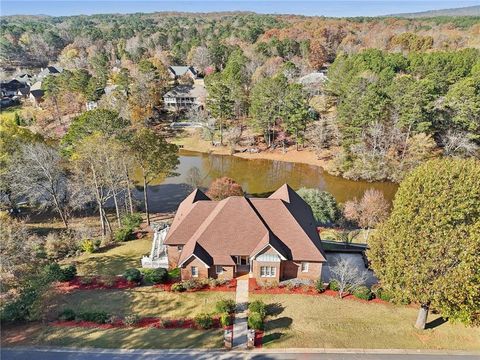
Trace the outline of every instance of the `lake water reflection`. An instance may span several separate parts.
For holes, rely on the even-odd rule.
[[[188,172],[194,167],[198,168],[202,178],[202,187],[207,188],[215,178],[226,176],[232,178],[240,184],[246,193],[253,196],[267,196],[283,184],[287,183],[293,188],[307,187],[318,188],[332,193],[339,203],[356,197],[360,198],[367,189],[374,188],[382,191],[388,200],[392,200],[399,185],[387,182],[377,182],[371,183],[363,181],[354,181],[330,175],[319,167],[311,165],[259,159],[249,160],[233,156],[215,155],[181,150],[180,155],[180,164],[176,171],[179,175],[163,179],[159,179],[150,186],[149,191],[150,198],[149,202],[152,212],[173,211],[191,190],[188,185]],[[142,199],[142,192],[138,190],[134,192],[137,199]]]

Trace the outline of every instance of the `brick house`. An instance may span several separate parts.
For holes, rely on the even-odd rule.
[[[212,201],[198,189],[191,193],[180,205],[164,242],[167,249],[169,267],[180,267],[182,279],[199,278],[217,278],[230,279],[243,275],[256,278],[258,282],[280,281],[296,278],[314,280],[321,278],[322,267],[326,260],[316,228],[312,212],[308,204],[293,190],[288,185],[284,185],[267,198],[230,197],[220,201]]]

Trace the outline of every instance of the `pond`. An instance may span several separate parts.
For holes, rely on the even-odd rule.
[[[200,175],[202,188],[207,188],[214,179],[224,176],[232,178],[239,183],[247,194],[258,197],[266,197],[286,182],[295,190],[302,187],[317,188],[332,193],[338,202],[343,202],[355,198],[360,198],[367,189],[374,188],[382,191],[387,200],[391,201],[397,189],[397,184],[386,182],[376,182],[354,181],[330,175],[321,168],[312,165],[260,159],[250,160],[233,156],[217,155],[181,150],[179,158],[180,163],[176,171],[178,175],[154,181],[149,188],[149,204],[152,212],[161,212],[174,211],[182,200],[192,191],[188,181],[189,172],[194,167],[198,168]],[[134,191],[135,198],[141,201],[143,197],[142,189],[140,188]]]

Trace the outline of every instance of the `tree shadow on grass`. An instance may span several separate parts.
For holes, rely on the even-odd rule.
[[[442,317],[439,317],[427,323],[425,327],[427,329],[432,329],[437,327],[447,322],[449,320]]]
[[[290,327],[293,322],[292,318],[288,317],[282,317],[271,320],[268,320],[266,324],[266,329],[271,330],[269,331],[276,329],[285,329]]]
[[[266,311],[267,315],[272,316],[277,316],[281,314],[284,311],[285,307],[280,303],[271,303],[266,306]]]

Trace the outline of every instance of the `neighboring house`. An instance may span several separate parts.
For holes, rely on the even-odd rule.
[[[29,86],[25,86],[20,88],[19,88],[16,93],[16,95],[22,98],[28,98],[30,93],[30,88]]]
[[[47,76],[52,75],[56,75],[64,71],[63,70],[61,67],[51,66],[47,66],[46,68],[42,68],[40,72],[37,76],[37,79],[41,80]]]
[[[17,90],[25,86],[22,83],[16,79],[14,79],[7,82],[4,82],[0,83],[0,85],[1,93],[2,97],[12,97],[17,95]]]
[[[217,278],[230,279],[243,275],[255,278],[259,282],[266,282],[296,279],[316,280],[321,278],[323,265],[326,261],[311,209],[307,203],[293,190],[286,183],[268,198],[230,197],[220,201],[212,201],[198,189],[189,195],[180,205],[164,242],[166,244],[169,267],[180,267],[182,279],[199,278]]]
[[[93,110],[98,108],[98,102],[96,101],[90,101],[86,102],[86,110],[88,111]]]
[[[302,85],[303,85],[304,89],[308,91],[312,95],[319,95],[323,86],[327,79],[327,78],[324,72],[313,72],[311,73],[306,75],[300,78],[299,78],[297,82]]]
[[[194,80],[198,78],[198,72],[191,66],[169,66],[168,69],[169,74],[172,79],[176,80],[180,78],[185,75],[189,76],[190,77]]]
[[[42,82],[40,81],[38,81],[30,87],[30,91],[29,98],[33,101],[35,105],[37,105],[43,101],[44,92],[41,88],[42,86]]]
[[[195,84],[193,85],[179,85],[175,87],[171,90],[166,93],[163,97],[164,103],[164,107],[169,110],[187,110],[193,108],[203,108],[205,104],[206,95],[206,91],[205,87],[199,84]]]

